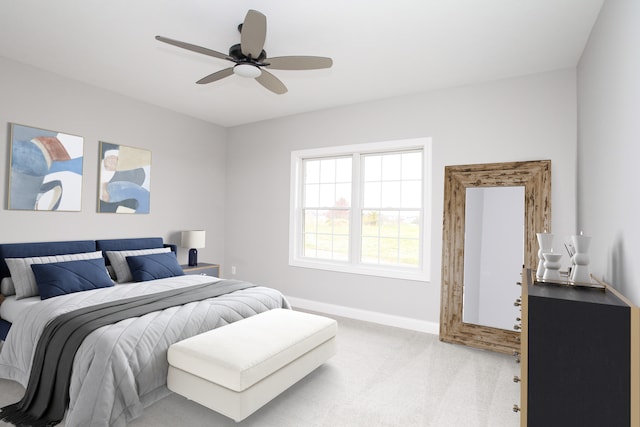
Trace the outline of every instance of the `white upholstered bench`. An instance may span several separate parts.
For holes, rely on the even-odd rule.
[[[168,355],[169,368],[167,381],[168,389],[237,421],[241,421],[328,360],[336,351],[335,337],[337,329],[337,322],[326,317],[284,309],[273,309],[190,338],[174,344],[169,348]]]

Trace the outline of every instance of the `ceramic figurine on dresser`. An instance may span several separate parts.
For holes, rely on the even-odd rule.
[[[591,236],[584,236],[581,231],[580,235],[571,236],[574,251],[576,252],[571,256],[572,264],[572,269],[569,278],[570,282],[579,283],[587,283],[591,282],[588,266],[590,260],[588,254],[591,238]]]
[[[563,254],[554,252],[543,252],[544,264],[544,272],[542,277],[544,281],[560,281],[561,279],[560,272],[559,272],[561,265],[560,260]]]
[[[544,276],[545,270],[544,262],[545,263],[544,253],[548,253],[552,251],[553,234],[549,233],[545,230],[545,232],[541,233],[537,233],[537,238],[539,245],[538,257],[539,259],[538,267],[536,273],[536,277],[541,280]]]

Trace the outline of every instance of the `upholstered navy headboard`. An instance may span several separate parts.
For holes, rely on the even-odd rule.
[[[108,251],[136,250],[143,249],[163,248],[163,239],[159,237],[152,237],[148,238],[137,238],[115,239],[109,239],[95,240],[97,250]]]
[[[0,244],[0,278],[9,277],[10,274],[4,258],[19,258],[70,254],[96,251],[96,242],[93,240],[84,240],[80,241],[47,242],[25,243],[18,243]]]

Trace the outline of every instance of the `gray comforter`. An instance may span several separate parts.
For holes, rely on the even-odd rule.
[[[288,303],[278,291],[263,287],[254,287],[214,298],[167,309],[100,328],[89,335],[80,347],[74,361],[70,393],[70,406],[65,419],[66,426],[121,426],[142,414],[143,408],[170,394],[165,384],[168,366],[166,355],[168,347],[173,343],[189,337],[267,310],[281,307],[289,308]],[[26,386],[37,341],[47,323],[60,314],[93,304],[212,281],[210,276],[189,275],[142,283],[120,285],[48,299],[23,312],[13,325],[0,354],[0,377],[14,380]]]

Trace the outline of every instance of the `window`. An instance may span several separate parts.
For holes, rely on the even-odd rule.
[[[308,258],[325,259],[343,261],[349,261],[349,247],[351,204],[352,159],[348,156],[338,158],[314,159],[303,160],[304,185],[303,189],[302,224],[303,241],[302,256]]]
[[[430,218],[430,178],[428,166],[430,162],[430,140],[425,138],[409,140],[298,151],[292,153],[291,200],[290,265],[417,280],[428,280],[428,242]]]

